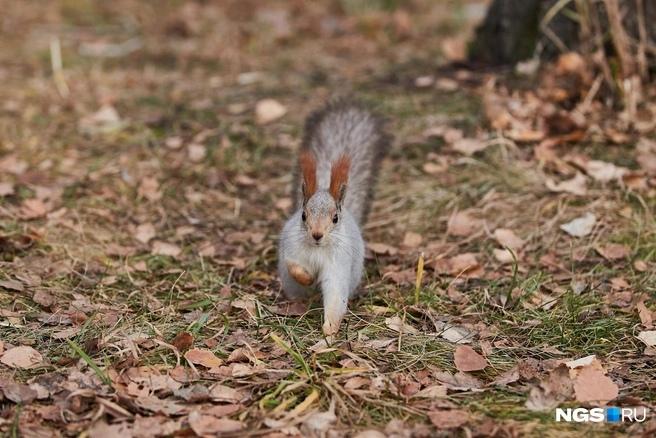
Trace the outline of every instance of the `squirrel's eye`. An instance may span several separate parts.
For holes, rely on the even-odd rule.
[[[306,213],[304,212],[302,212],[302,221],[305,222],[307,218],[306,215]]]
[[[338,216],[339,215],[335,214],[332,219],[332,221],[335,225],[338,221]]]

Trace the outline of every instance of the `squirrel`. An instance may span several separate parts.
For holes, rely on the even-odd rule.
[[[336,334],[347,309],[349,299],[356,295],[363,271],[365,246],[361,229],[366,220],[381,161],[389,146],[390,138],[385,131],[382,120],[358,103],[339,98],[330,102],[308,117],[299,156],[299,168],[294,177],[295,191],[293,213],[286,222],[280,235],[278,257],[278,270],[284,293],[290,299],[295,300],[307,298],[315,286],[321,289],[324,311],[323,333],[328,336]]]

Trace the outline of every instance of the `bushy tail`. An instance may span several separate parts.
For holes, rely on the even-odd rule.
[[[316,158],[317,164],[317,184],[319,189],[328,191],[331,174],[331,165],[343,155],[350,157],[350,167],[344,205],[356,219],[360,225],[364,224],[370,207],[371,199],[381,161],[390,145],[390,137],[385,132],[382,120],[359,104],[345,99],[338,99],[330,102],[321,109],[311,114],[306,121],[305,132],[302,149],[311,151]],[[300,206],[301,196],[297,191],[296,207]],[[296,187],[300,186],[298,177],[296,177]]]

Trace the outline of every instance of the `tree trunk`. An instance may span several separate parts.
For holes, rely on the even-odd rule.
[[[641,55],[645,66],[648,62],[653,69],[656,52],[656,0],[609,0],[594,2],[587,0],[573,0],[557,11],[558,0],[493,0],[485,19],[476,31],[475,37],[470,46],[470,60],[492,64],[511,64],[536,56],[547,60],[564,51],[575,50],[592,51],[602,48],[609,54],[624,56],[617,53],[616,37],[617,25],[621,23],[629,42],[628,47],[639,64]],[[619,13],[619,17],[611,15]]]

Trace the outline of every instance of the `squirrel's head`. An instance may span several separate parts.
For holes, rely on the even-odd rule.
[[[331,232],[338,227],[342,218],[342,206],[346,191],[350,162],[348,155],[343,155],[332,164],[330,184],[328,190],[317,190],[316,160],[312,153],[306,150],[301,153],[300,160],[301,173],[303,178],[302,187],[303,201],[301,218],[302,226],[305,231],[307,240],[313,245],[322,246],[331,240]]]

